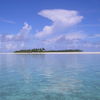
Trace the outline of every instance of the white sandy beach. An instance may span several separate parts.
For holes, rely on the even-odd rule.
[[[100,54],[100,52],[34,52],[32,53],[0,53],[1,54]]]

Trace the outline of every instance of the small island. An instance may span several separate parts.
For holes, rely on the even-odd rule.
[[[57,52],[81,52],[83,51],[78,49],[74,49],[62,50],[47,50],[44,48],[37,48],[33,49],[29,49],[23,50],[14,51],[14,53],[44,53]]]

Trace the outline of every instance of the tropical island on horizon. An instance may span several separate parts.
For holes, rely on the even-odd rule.
[[[78,49],[71,49],[59,50],[47,50],[44,48],[36,48],[32,49],[26,49],[15,51],[13,52],[16,53],[28,53],[41,52],[41,53],[44,52],[42,53],[49,52],[47,53],[52,52],[84,52],[82,50]]]

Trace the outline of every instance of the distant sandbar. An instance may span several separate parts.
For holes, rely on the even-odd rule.
[[[100,52],[33,52],[31,53],[0,53],[1,54],[100,54]]]

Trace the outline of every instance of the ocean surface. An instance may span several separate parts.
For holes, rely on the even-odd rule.
[[[40,55],[0,55],[0,100],[100,100],[100,55],[84,54],[85,55],[79,54],[68,55],[60,54],[62,55],[52,54],[50,55],[44,54]]]

